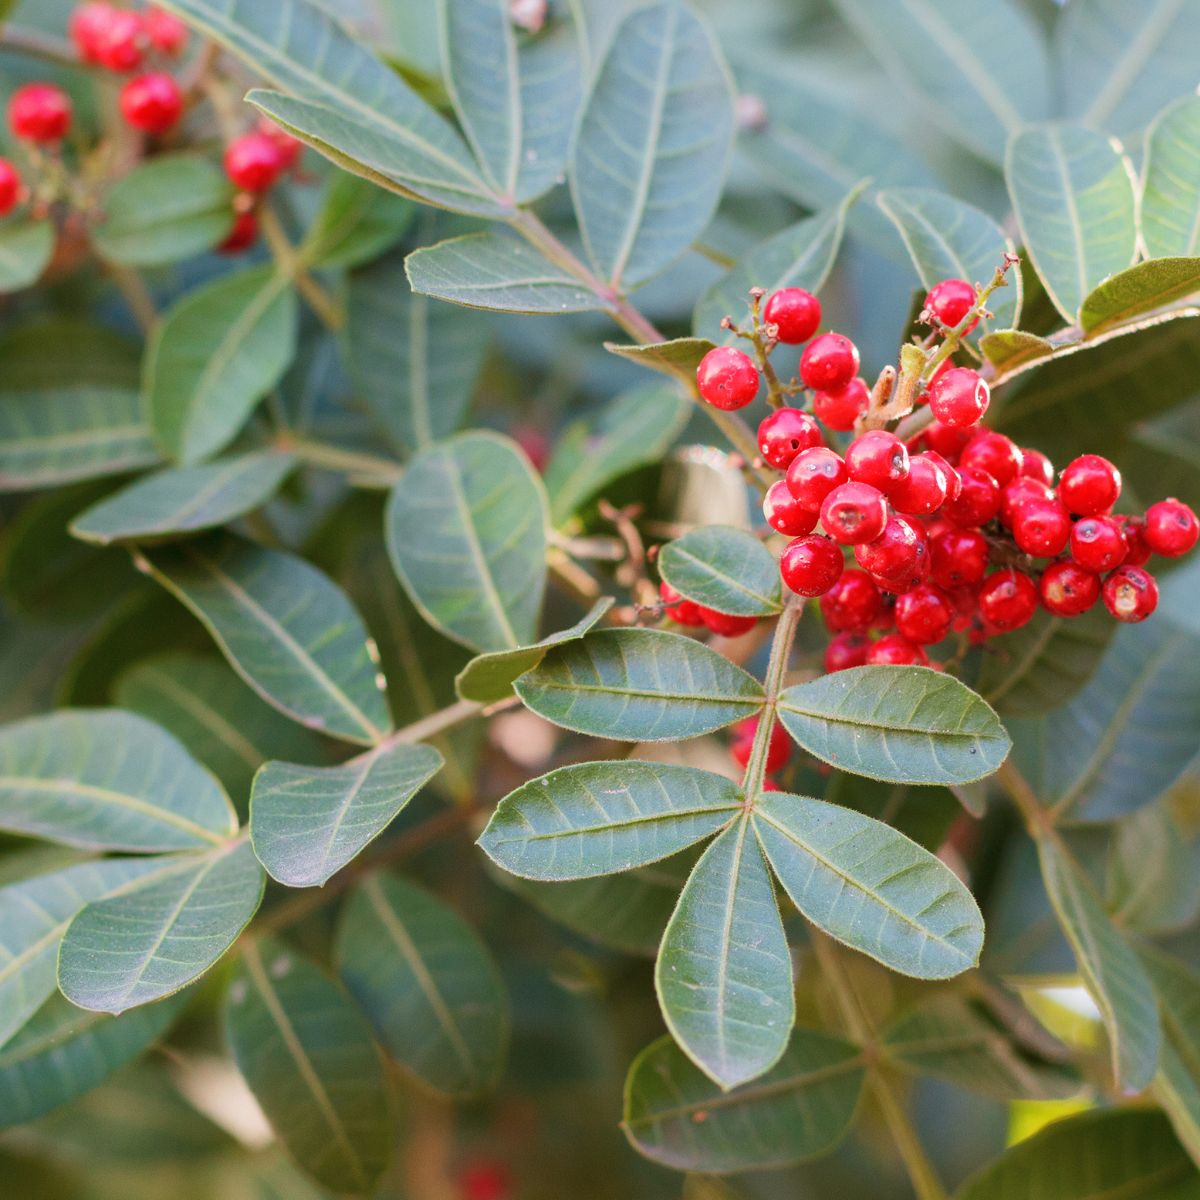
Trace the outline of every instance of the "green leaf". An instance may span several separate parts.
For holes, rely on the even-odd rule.
[[[1114,1081],[1123,1089],[1136,1093],[1148,1085],[1154,1074],[1159,1054],[1161,1031],[1152,985],[1134,953],[1112,922],[1089,879],[1060,843],[1046,838],[1037,844],[1044,885],[1062,928],[1074,952],[1079,970],[1102,1016],[1108,1036]]]
[[[1136,200],[1131,167],[1107,137],[1082,126],[1060,123],[1025,128],[1012,137],[1005,162],[1006,179],[1024,244],[1052,301],[1069,324],[1073,324],[1085,299],[1104,279],[1132,265],[1136,255]]]
[[[83,1011],[59,995],[52,995],[31,1019],[0,1051],[0,1128],[22,1125],[94,1089],[119,1068],[134,1059],[160,1039],[186,1006],[188,996],[177,996],[116,1017]]]
[[[656,763],[622,760],[564,767],[522,785],[502,799],[479,840],[479,845],[499,867],[522,878],[549,881],[580,879],[623,871],[663,859],[705,838],[729,823],[743,803],[736,785],[723,777],[693,768]]]
[[[1005,261],[1005,254],[1015,252],[1014,244],[985,212],[942,192],[924,189],[897,189],[880,192],[877,204],[895,224],[913,261],[923,286],[928,289],[946,278],[957,278],[978,284],[988,284]],[[995,292],[988,303],[996,327],[1003,329],[1018,324],[1022,297],[1020,271],[1014,270],[1008,274],[1008,286]],[[992,322],[981,320],[979,329],[985,334],[992,326]]]
[[[486,704],[502,700],[512,694],[513,684],[517,678],[538,666],[552,647],[582,638],[605,616],[614,603],[612,597],[604,597],[597,601],[589,612],[574,625],[567,629],[550,635],[533,645],[512,650],[496,651],[473,658],[456,678],[456,689],[460,698]]]
[[[219,451],[236,436],[262,397],[279,382],[296,353],[298,303],[288,278],[269,266],[248,269],[207,284],[184,295],[156,326],[147,349],[144,388],[156,435],[169,455],[187,465]]]
[[[747,816],[725,829],[708,847],[687,881],[663,937],[656,966],[656,987],[666,1023],[677,1043],[700,1069],[723,1089],[735,1087],[769,1071],[785,1051],[795,1018],[791,958],[770,875]]]
[[[952,826],[965,808],[972,816],[981,817],[987,809],[972,787],[954,789],[885,783],[836,770],[830,778],[823,797],[828,802],[851,809],[885,822],[926,849],[936,853],[946,840]]]
[[[724,526],[707,526],[694,530],[666,544],[660,553],[659,566],[662,576],[671,587],[689,599],[722,613],[745,616],[769,616],[783,611],[778,563],[758,538],[744,531]]]
[[[53,256],[56,239],[55,225],[50,219],[35,220],[31,218],[15,217],[0,223],[0,294],[19,291],[37,282]]]
[[[406,260],[406,269],[412,292],[475,309],[534,314],[556,314],[605,310],[609,305],[594,291],[565,268],[554,263],[535,248],[505,231],[490,231],[457,237],[414,252]]]
[[[581,66],[569,25],[540,38],[520,45],[507,0],[438,0],[438,11],[444,68],[443,76],[459,120],[482,168],[497,194],[525,204],[551,188],[561,179],[580,96]]]
[[[517,682],[516,691],[526,706],[552,722],[576,732],[622,741],[676,741],[713,731],[759,711],[764,701],[762,686],[755,678],[709,647],[682,635],[652,630],[624,629],[599,631],[552,650],[536,669]]]
[[[269,761],[255,776],[251,802],[251,832],[255,853],[274,879],[291,887],[320,886],[378,837],[427,781],[444,765],[442,755],[431,746],[400,743],[380,746],[337,767],[323,768]]]
[[[0,829],[89,849],[143,851],[211,849],[236,831],[236,818],[228,799],[215,779],[196,763],[175,739],[143,718],[115,710],[66,710],[10,724],[0,729]]]
[[[987,361],[1005,374],[1013,373],[1020,367],[1053,354],[1054,348],[1052,343],[1036,335],[1014,329],[1007,329],[985,334],[980,340],[980,349]]]
[[[1193,1200],[1200,1192],[1196,1170],[1176,1140],[1164,1115],[1154,1110],[1124,1107],[1094,1110],[1053,1121],[1036,1134],[1018,1143],[970,1178],[956,1194],[956,1200],[1007,1200],[1011,1197],[1053,1196],[1057,1200]]]
[[[987,777],[1002,764],[1012,746],[993,709],[957,679],[924,668],[873,666],[843,671],[788,688],[780,697],[779,718],[792,737],[809,752],[843,770],[891,782],[929,784],[962,784]]]
[[[1121,927],[1155,935],[1189,928],[1200,915],[1200,836],[1188,826],[1187,817],[1176,811],[1196,802],[1196,780],[1187,777],[1161,800],[1116,822],[1109,846],[1106,876],[1106,903]]]
[[[115,858],[83,863],[53,871],[0,888],[0,1047],[6,1042],[56,989],[56,967],[60,942],[76,912],[85,905],[163,868],[162,858]]]
[[[696,371],[706,354],[714,348],[714,343],[704,338],[684,338],[644,345],[623,345],[612,342],[605,342],[604,347],[607,351],[647,369],[684,381],[690,386],[695,382]]]
[[[1080,322],[1085,333],[1096,335],[1132,319],[1200,292],[1200,258],[1158,258],[1140,263],[1107,279],[1084,300],[1080,315]]]
[[[817,1030],[796,1029],[780,1062],[760,1080],[725,1093],[687,1059],[667,1036],[651,1044],[633,1062],[626,1081],[623,1128],[635,1150],[672,1169],[722,1173],[778,1168],[827,1153],[836,1147],[852,1124],[866,1076],[860,1050],[848,1042]]]
[[[784,287],[801,287],[815,293],[820,291],[832,268],[841,243],[847,211],[858,191],[854,191],[834,207],[796,223],[755,246],[734,268],[708,288],[696,304],[692,324],[696,334],[724,344],[734,344],[736,335],[721,328],[721,322],[728,315],[741,324],[747,312],[750,288],[764,287],[768,294]]]
[[[150,542],[221,526],[261,506],[277,492],[297,462],[292,454],[269,451],[242,455],[200,466],[167,469],[136,482],[85,510],[71,523],[71,533],[82,540],[105,546],[120,541]]]
[[[228,993],[225,1011],[226,1032],[238,1067],[288,1152],[309,1175],[335,1193],[370,1194],[391,1158],[393,1133],[390,1094],[381,1056],[365,1020],[340,988],[316,967],[281,944],[263,939],[248,944]]]
[[[1200,678],[1178,666],[1200,652],[1200,643],[1192,635],[1151,623],[1120,630],[1088,684],[1069,704],[1037,718],[1011,721],[1010,728],[1015,743],[1014,760],[1044,805],[1080,821],[1108,821],[1155,801],[1182,773],[1194,758],[1200,719]]]
[[[1064,112],[1088,125],[1124,136],[1141,131],[1162,107],[1180,95],[1195,90],[1194,54],[1200,42],[1200,14],[1185,0],[1150,0],[1132,7],[1117,0],[1072,0],[1056,24],[1054,42],[1055,72]]]
[[[451,434],[460,426],[486,353],[491,326],[487,316],[452,308],[410,291],[402,256],[397,252],[351,275],[347,295],[346,360],[360,393],[379,424],[399,446],[418,451]]]
[[[493,959],[473,929],[452,908],[422,889],[395,876],[375,874],[356,887],[343,910],[335,950],[338,974],[372,1023],[384,1048],[420,1081],[440,1094],[461,1098],[477,1095],[495,1087],[503,1067],[509,1041],[509,1008],[504,986]]]
[[[118,180],[103,198],[103,217],[92,233],[92,243],[101,256],[120,265],[136,267],[162,266],[196,256],[217,246],[229,233],[234,222],[233,188],[220,166],[209,158],[191,154],[169,154],[141,164]]]
[[[348,598],[325,575],[298,557],[223,533],[138,555],[141,563],[207,627],[231,665],[269,703],[311,729],[355,743],[378,743],[392,728],[382,678],[378,678],[367,631]]]
[[[691,401],[677,389],[652,383],[624,393],[607,403],[594,420],[579,420],[566,427],[545,470],[545,483],[550,497],[551,519],[558,528],[606,486],[637,468],[659,460],[679,436],[692,410]]]
[[[1140,211],[1140,230],[1150,258],[1200,254],[1200,158],[1193,151],[1200,137],[1200,96],[1186,95],[1162,112],[1147,131]]]
[[[306,236],[299,252],[305,262],[319,268],[353,268],[373,261],[397,243],[413,224],[417,211],[412,203],[353,175],[337,172],[330,179],[321,207]]]
[[[63,994],[80,1008],[116,1014],[178,992],[212,967],[227,951],[253,917],[261,902],[266,878],[247,841],[241,840],[201,856],[191,856],[121,890],[118,894],[89,903],[74,917],[61,945],[57,978]]]
[[[79,480],[115,475],[153,464],[161,458],[135,390],[117,386],[80,384],[26,392],[10,392],[0,395],[0,493],[56,487]]]
[[[1094,675],[1116,630],[1115,625],[1105,609],[1097,608],[1079,618],[1065,619],[1042,613],[1020,630],[991,641],[977,685],[978,691],[1002,717],[1018,717],[1038,715],[1056,708],[1076,695]]]
[[[921,95],[928,115],[971,150],[993,163],[1002,162],[1006,138],[1016,129],[1049,116],[1052,108],[1051,79],[1046,45],[1033,17],[1011,0],[836,0],[836,6],[880,61],[894,72],[899,82]],[[996,55],[997,46],[1005,48],[1002,56]]]
[[[1066,1099],[1079,1093],[1082,1085],[1078,1075],[1068,1068],[1036,1060],[1024,1052],[998,1027],[960,996],[941,996],[922,1001],[893,1021],[882,1034],[882,1048],[889,1061],[914,1074],[938,1078],[1004,1103],[1032,1100]]]
[[[570,162],[570,186],[587,252],[598,274],[618,293],[648,280],[680,256],[706,227],[720,198],[734,133],[731,80],[707,28],[677,0],[663,0],[629,13],[618,27],[599,66],[577,127]]]
[[[884,823],[816,799],[773,792],[760,795],[752,819],[762,849],[799,912],[831,936],[903,974],[925,979],[949,978],[976,965],[983,942],[983,919],[969,890],[939,859]]]
[[[386,535],[393,566],[410,597],[426,619],[455,640],[479,651],[513,649],[534,642],[545,584],[547,505],[544,490],[518,447],[506,438],[487,432],[470,432],[428,449],[414,459],[390,497],[386,520]]]
[[[413,92],[397,73],[344,33],[342,26],[313,0],[281,0],[267,9],[256,0],[169,0],[164,6],[246,61],[251,69],[301,100],[271,97],[272,106],[265,104],[268,94],[255,93],[256,99],[267,112],[274,108],[297,130],[299,120],[311,128],[310,143],[342,133],[336,140],[352,153],[369,148],[372,164],[402,190],[433,204],[486,213],[496,211],[466,147],[451,125]]]

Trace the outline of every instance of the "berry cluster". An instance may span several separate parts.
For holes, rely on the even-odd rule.
[[[734,346],[708,352],[696,372],[702,399],[724,410],[740,409],[757,398],[768,355],[779,343],[804,346],[797,380],[781,386],[771,373],[775,400],[808,394],[808,406],[777,406],[758,426],[758,446],[763,462],[785,474],[767,490],[762,509],[769,527],[792,539],[782,551],[779,570],[787,587],[800,596],[816,598],[832,635],[824,663],[829,671],[870,663],[932,665],[926,650],[958,632],[962,646],[1015,630],[1030,622],[1040,606],[1058,617],[1080,616],[1100,601],[1117,621],[1139,622],[1155,611],[1159,589],[1145,565],[1152,554],[1176,558],[1196,546],[1200,525],[1190,507],[1172,498],[1153,504],[1143,516],[1113,515],[1121,493],[1121,474],[1111,462],[1093,453],[1077,458],[1057,474],[1046,456],[980,424],[991,400],[986,380],[971,367],[953,365],[950,353],[983,315],[981,294],[965,280],[945,280],[930,291],[923,316],[935,329],[926,343],[917,404],[926,404],[933,421],[908,441],[883,427],[893,414],[858,375],[860,353],[849,339],[833,332],[814,336],[822,321],[819,299],[799,288],[786,288],[771,295],[760,309],[761,293],[754,293],[752,333],[725,325],[754,343],[760,361]],[[826,434],[858,432],[842,449],[827,444]],[[954,342],[939,347],[939,337],[951,334]]]

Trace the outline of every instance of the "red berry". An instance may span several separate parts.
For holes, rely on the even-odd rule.
[[[1021,453],[1022,458],[1020,475],[1035,479],[1049,486],[1053,485],[1055,475],[1053,464],[1047,456],[1038,450],[1027,448],[1022,448]]]
[[[1039,590],[1043,606],[1054,615],[1064,617],[1078,616],[1091,609],[1100,596],[1101,584],[1100,577],[1072,560],[1063,560],[1049,565],[1044,572],[1039,583]]]
[[[675,623],[690,627],[702,627],[704,622],[700,606],[694,602],[683,597],[663,580],[660,584],[660,596],[664,604],[664,611]]]
[[[6,216],[14,209],[21,199],[23,191],[23,184],[20,174],[17,169],[8,159],[0,158],[0,217]]]
[[[1166,557],[1179,557],[1191,550],[1200,538],[1200,525],[1194,512],[1189,506],[1173,497],[1153,504],[1146,512],[1144,520],[1144,539],[1153,552]]]
[[[1111,462],[1098,455],[1088,454],[1075,459],[1061,472],[1058,489],[1059,497],[1071,513],[1080,516],[1093,516],[1108,512],[1119,497],[1122,483],[1120,472]]]
[[[1065,507],[1058,500],[1042,500],[1034,499],[1021,504],[1014,513],[1013,524],[1014,541],[1022,551],[1035,557],[1053,558],[1060,554],[1066,547],[1072,531],[1071,518]]]
[[[977,468],[965,467],[957,472],[962,482],[962,489],[957,499],[949,501],[943,506],[942,514],[959,527],[978,528],[993,520],[1000,510],[1001,496],[999,485],[987,472]]]
[[[976,290],[972,284],[963,279],[946,279],[935,285],[928,294],[925,301],[925,307],[933,313],[943,325],[954,328],[963,320],[974,305],[977,298]],[[964,332],[969,333],[975,329],[979,320],[978,316]]]
[[[805,348],[800,361],[800,377],[805,387],[815,391],[836,391],[847,386],[857,375],[859,367],[859,351],[851,340],[839,334],[828,333],[816,338]]]
[[[772,412],[760,422],[758,429],[758,443],[760,454],[767,463],[781,470],[786,470],[799,453],[805,449],[823,445],[823,439],[819,426],[813,417],[794,407],[782,407]]]
[[[1022,506],[1031,501],[1051,501],[1055,499],[1053,489],[1041,481],[1031,477],[1019,476],[1003,487],[1001,495],[1000,520],[1006,527],[1011,528],[1017,513]]]
[[[852,442],[846,453],[846,466],[851,479],[867,484],[887,493],[907,479],[910,471],[910,461],[908,451],[903,442],[893,434],[882,430],[874,430],[863,434]]]
[[[942,470],[947,485],[946,500],[957,500],[962,490],[962,481],[955,468],[939,453],[931,448],[921,452],[921,457],[932,462]]]
[[[305,143],[296,138],[264,116],[258,123],[256,130],[274,142],[281,155],[285,170],[289,170],[296,165],[302,155]]]
[[[858,570],[846,570],[836,584],[821,596],[820,607],[827,627],[834,632],[865,631],[877,620],[883,609],[882,597],[877,586],[867,574]]]
[[[747,617],[721,613],[704,606],[697,606],[703,625],[716,634],[729,638],[738,637],[750,631],[757,623],[757,618],[752,616]]]
[[[821,305],[816,297],[804,289],[791,287],[778,290],[768,298],[763,313],[764,321],[777,327],[777,340],[782,343],[796,345],[809,341],[821,323]]]
[[[133,78],[124,85],[120,94],[121,113],[129,125],[152,135],[162,135],[177,123],[183,112],[183,95],[176,81],[167,73],[155,72]]]
[[[1105,579],[1102,589],[1104,603],[1111,615],[1122,622],[1131,623],[1141,622],[1151,615],[1157,606],[1159,593],[1154,577],[1142,567],[1126,565],[1118,568]]]
[[[146,36],[155,49],[168,56],[175,57],[182,53],[186,45],[189,34],[186,24],[173,15],[157,7],[152,7],[143,14],[142,20]]]
[[[974,432],[971,428],[960,428],[935,421],[926,428],[921,436],[925,446],[941,455],[952,464],[956,464],[963,449],[972,439]]]
[[[1008,632],[1024,626],[1036,613],[1039,597],[1038,588],[1030,576],[1013,568],[1004,568],[988,577],[981,586],[978,596],[979,610],[987,628],[994,632]]]
[[[99,55],[99,45],[116,10],[113,5],[102,0],[95,0],[76,7],[68,21],[68,32],[84,62],[98,64],[100,60]]]
[[[950,597],[935,584],[925,583],[899,596],[895,605],[895,617],[897,631],[912,641],[922,644],[933,644],[941,641],[949,634],[956,614],[955,607]]]
[[[909,475],[904,481],[890,490],[889,500],[898,512],[916,515],[927,515],[936,512],[946,501],[950,487],[949,477],[953,470],[938,456],[927,452],[911,457]]]
[[[1145,537],[1145,524],[1143,518],[1119,516],[1115,518],[1121,526],[1127,549],[1126,556],[1123,561],[1123,565],[1142,566],[1151,559],[1152,551]]]
[[[792,746],[791,739],[782,725],[776,723],[772,728],[769,737],[766,764],[767,772],[772,773],[782,770],[790,758]],[[748,718],[734,726],[732,752],[735,759],[744,768],[747,764],[758,729],[760,717]]]
[[[986,538],[976,530],[950,528],[934,536],[930,541],[931,573],[933,580],[943,588],[950,589],[977,584],[984,578],[989,562],[989,545]]]
[[[879,639],[869,650],[866,660],[868,664],[928,666],[928,658],[923,648],[919,645],[901,634],[891,634]]]
[[[66,134],[71,124],[72,108],[70,99],[61,88],[46,83],[31,83],[18,88],[10,97],[8,113],[10,129],[15,137],[37,143],[52,143],[60,141]]]
[[[251,209],[236,214],[232,229],[225,239],[217,248],[219,252],[229,255],[240,253],[253,245],[258,237],[259,226],[255,212]]]
[[[784,480],[777,480],[768,490],[763,502],[763,513],[769,525],[778,532],[792,537],[801,536],[811,533],[816,526],[819,515],[817,511],[805,508],[793,496]]]
[[[987,471],[1003,487],[1019,475],[1022,464],[1022,452],[1011,439],[996,431],[980,430],[962,450],[959,460],[959,466],[975,466]]]
[[[844,571],[844,557],[838,545],[826,537],[811,535],[793,540],[783,551],[780,564],[781,575],[785,584],[794,592],[802,596],[815,597],[823,594],[838,581]]]
[[[827,673],[831,673],[865,664],[872,644],[869,639],[858,633],[844,633],[836,635],[828,644],[824,654],[824,668]]]
[[[834,488],[826,497],[821,506],[821,524],[828,535],[843,545],[856,545],[874,540],[883,532],[888,518],[888,506],[883,493],[870,485],[857,482],[848,482]]]
[[[267,191],[276,183],[284,169],[284,160],[275,142],[264,134],[248,133],[237,138],[227,148],[224,161],[226,173],[237,188],[248,192],[259,193]]]
[[[859,565],[877,580],[896,581],[908,578],[920,572],[921,561],[927,557],[927,544],[923,534],[915,522],[899,514],[894,514],[889,517],[881,534],[873,541],[855,546],[855,558]]]
[[[1088,571],[1096,573],[1105,573],[1122,564],[1127,559],[1128,549],[1123,528],[1117,519],[1107,516],[1081,518],[1073,527],[1070,537],[1070,553],[1075,562]]]
[[[848,481],[849,476],[844,461],[836,452],[826,447],[820,446],[809,448],[801,452],[788,468],[786,480],[788,487],[798,502],[804,507],[815,511],[819,510],[826,496],[836,487]]]
[[[506,1166],[500,1161],[481,1158],[467,1165],[459,1175],[458,1184],[459,1200],[511,1200],[513,1194],[510,1175]]]
[[[830,429],[841,432],[847,432],[853,429],[858,418],[866,411],[869,404],[869,391],[863,378],[855,378],[841,389],[829,391],[818,391],[814,393],[812,403],[814,415]]]
[[[986,412],[990,401],[990,392],[987,384],[977,372],[969,368],[957,367],[948,371],[933,383],[930,389],[930,407],[938,421],[946,425],[960,428],[975,425]]]
[[[148,42],[141,16],[133,11],[115,9],[110,15],[104,28],[98,32],[95,43],[96,62],[114,72],[126,72],[136,70],[143,64]]]

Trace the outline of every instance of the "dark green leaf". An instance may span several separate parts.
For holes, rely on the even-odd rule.
[[[507,439],[487,432],[472,432],[424,451],[412,461],[389,501],[386,523],[389,552],[400,581],[426,619],[457,641],[480,651],[512,649],[534,642],[545,582],[547,504],[544,490],[518,447]]]
[[[1147,133],[1140,213],[1140,227],[1149,257],[1154,258],[1176,255],[1194,255],[1200,252],[1200,161],[1194,152],[1200,133],[1200,97],[1193,94],[1183,97],[1160,114]]]
[[[1154,1094],[1168,1114],[1178,1137],[1195,1161],[1200,1157],[1200,1005],[1200,977],[1193,968],[1155,949],[1143,946],[1140,957],[1157,993],[1163,1033],[1158,1072],[1153,1085]]]
[[[951,789],[887,783],[835,770],[828,782],[824,797],[829,802],[858,811],[888,824],[926,849],[936,853],[945,841],[951,827],[965,808],[974,816],[982,816],[983,806],[974,804],[973,788]]]
[[[373,875],[354,889],[343,912],[335,951],[339,974],[370,1020],[387,1051],[426,1085],[443,1094],[458,1097],[477,1095],[495,1086],[502,1069],[509,1038],[508,1003],[502,980],[492,958],[472,928],[452,909],[421,889],[393,875]]]
[[[623,871],[663,859],[705,838],[730,822],[743,802],[734,783],[710,772],[673,765],[621,760],[604,763],[587,763],[559,769],[520,786],[501,801],[478,842],[498,867],[524,878],[548,881],[579,879]]]
[[[873,666],[842,671],[787,689],[780,697],[779,717],[784,726],[805,749],[842,770],[892,782],[962,784],[986,777],[998,768],[1012,746],[994,711],[978,696],[955,678],[921,668]]]
[[[1196,799],[1196,778],[1186,777],[1156,804],[1149,805],[1115,823],[1108,851],[1106,890],[1107,905],[1122,927],[1155,935],[1189,928],[1200,916],[1200,835],[1190,829],[1186,817],[1177,811]]]
[[[443,764],[442,755],[431,746],[401,743],[381,746],[336,767],[323,768],[269,761],[255,776],[251,802],[251,828],[254,850],[273,878],[291,887],[321,886],[376,838]]]
[[[778,563],[758,538],[742,530],[721,526],[707,526],[692,531],[666,544],[660,554],[659,567],[663,577],[671,587],[689,599],[722,613],[745,616],[770,616],[783,610]]]
[[[554,723],[577,732],[624,741],[672,741],[701,735],[753,714],[763,705],[763,689],[756,679],[707,646],[681,635],[651,630],[602,630],[552,650],[537,668],[519,680],[515,688],[525,705]]]
[[[1107,279],[1085,298],[1080,315],[1080,322],[1085,333],[1095,335],[1156,309],[1193,295],[1200,291],[1200,258],[1179,257],[1154,259],[1129,268]]]
[[[52,220],[14,217],[0,223],[0,294],[18,291],[37,282],[52,258],[56,240],[55,226]]]
[[[417,211],[413,204],[365,180],[338,171],[331,179],[321,208],[299,251],[307,263],[320,268],[352,268],[373,261],[399,241],[413,223]]]

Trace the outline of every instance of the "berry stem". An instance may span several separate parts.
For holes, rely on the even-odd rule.
[[[774,367],[770,360],[770,355],[777,342],[767,334],[762,318],[762,304],[765,293],[764,289],[756,287],[750,291],[753,333],[746,335],[753,345],[758,366],[767,384],[768,392],[767,400],[771,407],[776,409],[784,405],[785,401],[784,391]]]
[[[747,806],[752,807],[763,786],[771,738],[777,716],[776,705],[783,688],[792,648],[805,602],[796,596],[787,602],[775,628],[764,685],[766,702],[760,716],[742,784]]]
[[[345,311],[308,271],[303,258],[292,244],[277,214],[271,205],[263,204],[259,211],[260,226],[274,258],[281,271],[291,280],[320,321],[332,332],[338,332],[344,327],[346,319]]]
[[[284,434],[277,438],[275,444],[278,449],[293,453],[309,466],[347,474],[349,483],[366,489],[388,490],[398,482],[403,470],[400,463],[387,458],[343,449],[335,446],[289,434]]]

